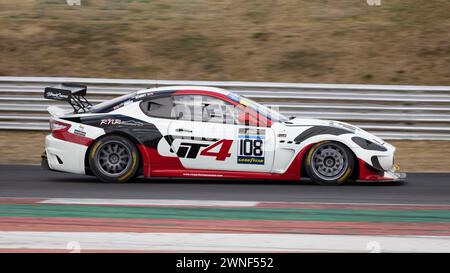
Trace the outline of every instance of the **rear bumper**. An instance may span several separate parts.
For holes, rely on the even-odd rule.
[[[48,135],[45,140],[45,153],[41,157],[41,164],[43,168],[47,168],[51,170],[80,174],[85,174],[85,155],[87,150],[87,146],[82,145],[62,140],[56,138],[51,135]]]
[[[41,156],[41,166],[43,169],[55,172],[59,172],[59,171],[51,169],[48,163],[48,161],[47,156],[45,150]]]

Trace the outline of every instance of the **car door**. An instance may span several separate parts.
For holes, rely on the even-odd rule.
[[[174,110],[176,118],[170,122],[167,132],[170,144],[169,150],[174,151],[184,167],[188,169],[220,170],[229,171],[270,172],[273,166],[274,150],[275,145],[274,141],[275,137],[273,130],[269,127],[260,127],[254,124],[243,121],[239,121],[238,117],[242,114],[242,109],[217,97],[202,95],[174,95],[173,100],[175,105]]]

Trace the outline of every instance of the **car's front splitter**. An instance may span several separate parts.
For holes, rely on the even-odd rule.
[[[361,159],[359,159],[359,174],[358,181],[363,182],[383,182],[404,181],[406,178],[406,173],[399,172],[397,167],[391,170],[378,170],[371,166]]]

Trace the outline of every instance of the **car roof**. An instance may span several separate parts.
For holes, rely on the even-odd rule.
[[[166,87],[162,87],[150,88],[137,91],[137,95],[156,92],[173,91],[190,90],[195,91],[206,91],[220,94],[228,96],[231,92],[227,90],[215,87],[201,86],[164,86]]]

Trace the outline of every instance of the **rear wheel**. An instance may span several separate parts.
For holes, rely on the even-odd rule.
[[[354,169],[354,157],[350,150],[344,145],[340,143],[331,141],[316,143],[309,151],[306,158],[305,169],[312,181],[322,185],[338,185],[347,181],[351,175]]]
[[[94,175],[102,181],[107,182],[126,182],[131,180],[137,175],[139,167],[139,154],[135,145],[127,139],[123,137],[115,135],[110,135],[101,138],[95,142],[89,153],[89,162],[90,168]]]

